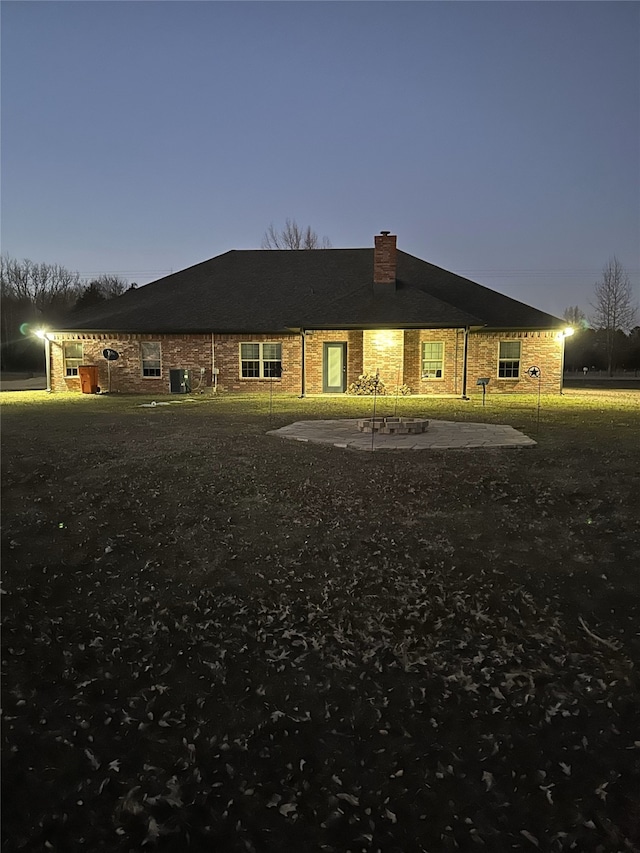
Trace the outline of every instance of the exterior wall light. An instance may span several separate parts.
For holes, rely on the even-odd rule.
[[[388,331],[378,331],[374,333],[373,340],[374,346],[379,349],[385,349],[391,347],[395,342],[395,337],[393,333]]]

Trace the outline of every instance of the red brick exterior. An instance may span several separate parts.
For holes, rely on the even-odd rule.
[[[387,284],[395,286],[396,278],[396,267],[397,263],[396,256],[397,249],[396,248],[397,237],[386,232],[383,232],[379,235],[375,235],[374,240],[374,283],[379,284]]]
[[[564,344],[562,333],[558,330],[539,331],[480,332],[469,334],[468,363],[468,377],[467,394],[482,393],[482,389],[476,386],[477,378],[490,377],[490,382],[486,393],[537,393],[539,382],[541,393],[559,393],[561,389],[562,375],[562,359]],[[521,341],[520,375],[518,379],[506,379],[498,377],[499,341],[515,341]],[[538,367],[541,373],[540,380],[530,377],[526,371],[531,367]]]
[[[414,393],[423,394],[461,394],[464,351],[464,331],[455,329],[444,329],[442,330],[406,330],[405,337],[404,382]],[[443,378],[422,379],[422,346],[424,342],[434,343],[443,342]]]
[[[305,392],[312,394],[323,393],[323,342],[343,342],[347,344],[347,371],[346,382],[347,386],[355,381],[362,372],[363,333],[360,329],[355,331],[319,331],[307,333],[305,337]]]
[[[105,347],[117,350],[121,357],[111,364],[111,392],[166,395],[170,390],[169,370],[182,367],[192,371],[194,390],[213,390],[214,367],[218,369],[217,386],[220,391],[243,393],[265,392],[298,394],[302,393],[302,335],[295,333],[268,335],[259,334],[215,335],[209,334],[163,335],[90,333],[55,333],[51,342],[51,386],[53,391],[81,391],[80,377],[65,377],[62,343],[66,341],[82,342],[82,365],[97,365],[99,386],[108,390],[108,365],[102,354]],[[361,373],[379,371],[381,379],[390,390],[405,383],[416,394],[461,394],[463,389],[464,334],[461,329],[439,330],[393,330],[317,331],[305,334],[305,392],[311,394],[323,393],[323,342],[343,342],[347,344],[347,386],[355,381]],[[505,332],[471,332],[468,337],[467,395],[482,393],[476,383],[478,378],[490,377],[488,393],[537,393],[539,379],[529,377],[525,371],[534,365],[541,370],[540,390],[544,393],[559,393],[561,386],[563,342],[559,331],[516,331]],[[244,342],[276,342],[282,345],[282,377],[273,379],[242,378],[240,374],[240,344]],[[498,378],[499,345],[502,340],[521,342],[520,374],[517,379]],[[435,379],[422,379],[422,342],[443,342],[443,377]],[[161,347],[161,377],[147,378],[142,376],[141,344],[145,341],[159,342]]]

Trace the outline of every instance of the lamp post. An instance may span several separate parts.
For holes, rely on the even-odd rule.
[[[560,388],[560,394],[563,395],[564,381],[565,358],[566,338],[572,336],[575,330],[570,325],[563,330],[561,334],[561,344],[562,348],[561,355],[561,365]]]
[[[50,352],[50,343],[51,339],[50,334],[43,329],[41,329],[36,331],[36,336],[44,341],[45,353],[46,384],[46,391],[51,394],[51,375]]]

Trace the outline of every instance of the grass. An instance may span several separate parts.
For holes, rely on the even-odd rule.
[[[369,415],[371,399],[231,397],[184,399],[167,407],[140,408],[144,398],[3,393],[3,778],[5,851],[297,851],[304,847],[320,851],[576,850],[591,853],[640,849],[640,701],[635,663],[640,655],[638,572],[640,561],[640,393],[576,392],[551,398],[489,398],[485,409],[479,400],[400,398],[397,414],[512,424],[538,440],[535,449],[370,454],[284,441],[265,432],[296,420]],[[376,413],[393,414],[397,401],[381,398]]]

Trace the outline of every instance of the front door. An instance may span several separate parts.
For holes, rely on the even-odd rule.
[[[325,342],[323,345],[323,392],[330,392],[341,393],[346,391],[346,354],[347,346],[346,342]]]

